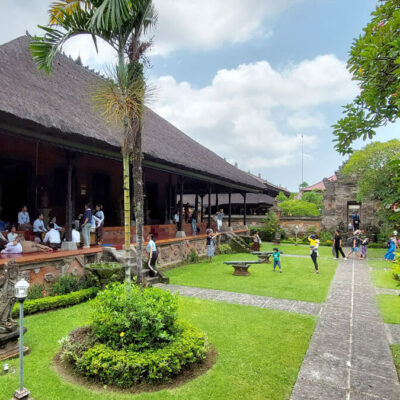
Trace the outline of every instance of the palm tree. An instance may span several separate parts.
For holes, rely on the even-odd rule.
[[[137,240],[136,244],[138,275],[138,282],[142,283],[143,225],[144,221],[143,212],[142,138],[142,126],[146,86],[143,71],[143,63],[145,52],[152,45],[150,41],[142,40],[145,33],[156,25],[157,17],[152,0],[60,0],[51,4],[49,12],[50,20],[47,26],[38,26],[45,31],[43,37],[33,37],[30,46],[33,58],[38,67],[50,74],[55,56],[70,38],[84,34],[91,35],[97,51],[97,39],[104,39],[116,52],[118,59],[113,79],[105,80],[103,86],[96,89],[93,94],[94,100],[101,109],[103,116],[108,120],[117,120],[123,127],[124,139],[121,147],[123,162],[125,249],[129,257],[130,251],[130,171],[129,164],[131,159],[134,185],[134,206]],[[130,266],[128,262],[126,270],[126,280],[130,281]]]

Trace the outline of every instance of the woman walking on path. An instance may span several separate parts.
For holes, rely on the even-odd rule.
[[[393,261],[395,257],[395,253],[397,247],[398,249],[397,240],[397,231],[394,231],[392,236],[389,241],[389,248],[384,257],[386,261]]]
[[[149,266],[150,272],[150,276],[154,277],[155,276],[159,273],[156,267],[156,263],[158,256],[157,248],[154,239],[154,235],[150,234],[149,233],[148,238],[149,241],[146,247],[146,250],[149,255],[148,268]]]
[[[355,230],[354,235],[350,240],[351,240],[350,248],[351,246],[350,250],[347,255],[347,258],[354,252],[359,259],[360,257],[360,255],[358,254],[361,241],[359,237],[360,236],[360,232]]]
[[[310,256],[314,264],[315,269],[314,271],[315,275],[319,273],[317,260],[318,254],[319,239],[318,239],[317,235],[310,235],[308,238],[310,245]]]
[[[213,256],[214,258],[215,246],[215,240],[216,234],[213,234],[213,230],[211,229],[207,229],[206,233],[207,233],[206,245],[207,251],[207,256],[208,262],[212,262]]]
[[[339,257],[339,252],[346,261],[347,259],[342,249],[342,239],[338,231],[335,231],[334,239],[333,244],[334,249],[336,257],[333,259],[338,259]]]
[[[256,231],[253,236],[253,242],[251,248],[252,251],[260,251],[260,248],[261,240],[259,236],[258,231]]]

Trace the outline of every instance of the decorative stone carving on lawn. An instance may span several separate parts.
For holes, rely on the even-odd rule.
[[[14,331],[18,329],[18,323],[12,319],[12,313],[13,307],[16,301],[15,292],[15,285],[17,281],[18,277],[18,265],[15,260],[11,260],[10,262],[5,265],[3,275],[0,279],[0,334],[9,333]]]

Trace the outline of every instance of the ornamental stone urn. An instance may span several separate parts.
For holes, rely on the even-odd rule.
[[[123,279],[124,267],[119,263],[95,263],[91,264],[85,265],[85,269],[97,276],[100,282],[101,288],[103,290],[107,284],[113,281],[120,281]]]

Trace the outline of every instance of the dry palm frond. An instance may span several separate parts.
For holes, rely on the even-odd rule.
[[[66,15],[73,15],[77,11],[81,11],[83,10],[88,11],[93,6],[89,0],[62,0],[51,3],[49,11],[50,17],[50,25],[57,25],[64,20]]]
[[[146,84],[142,77],[138,78],[130,75],[126,65],[121,68],[115,66],[113,76],[107,79],[101,84],[93,89],[92,96],[92,101],[94,106],[108,123],[112,123],[116,125],[124,124],[126,129],[131,129],[137,122],[142,120],[143,113],[146,94]]]

